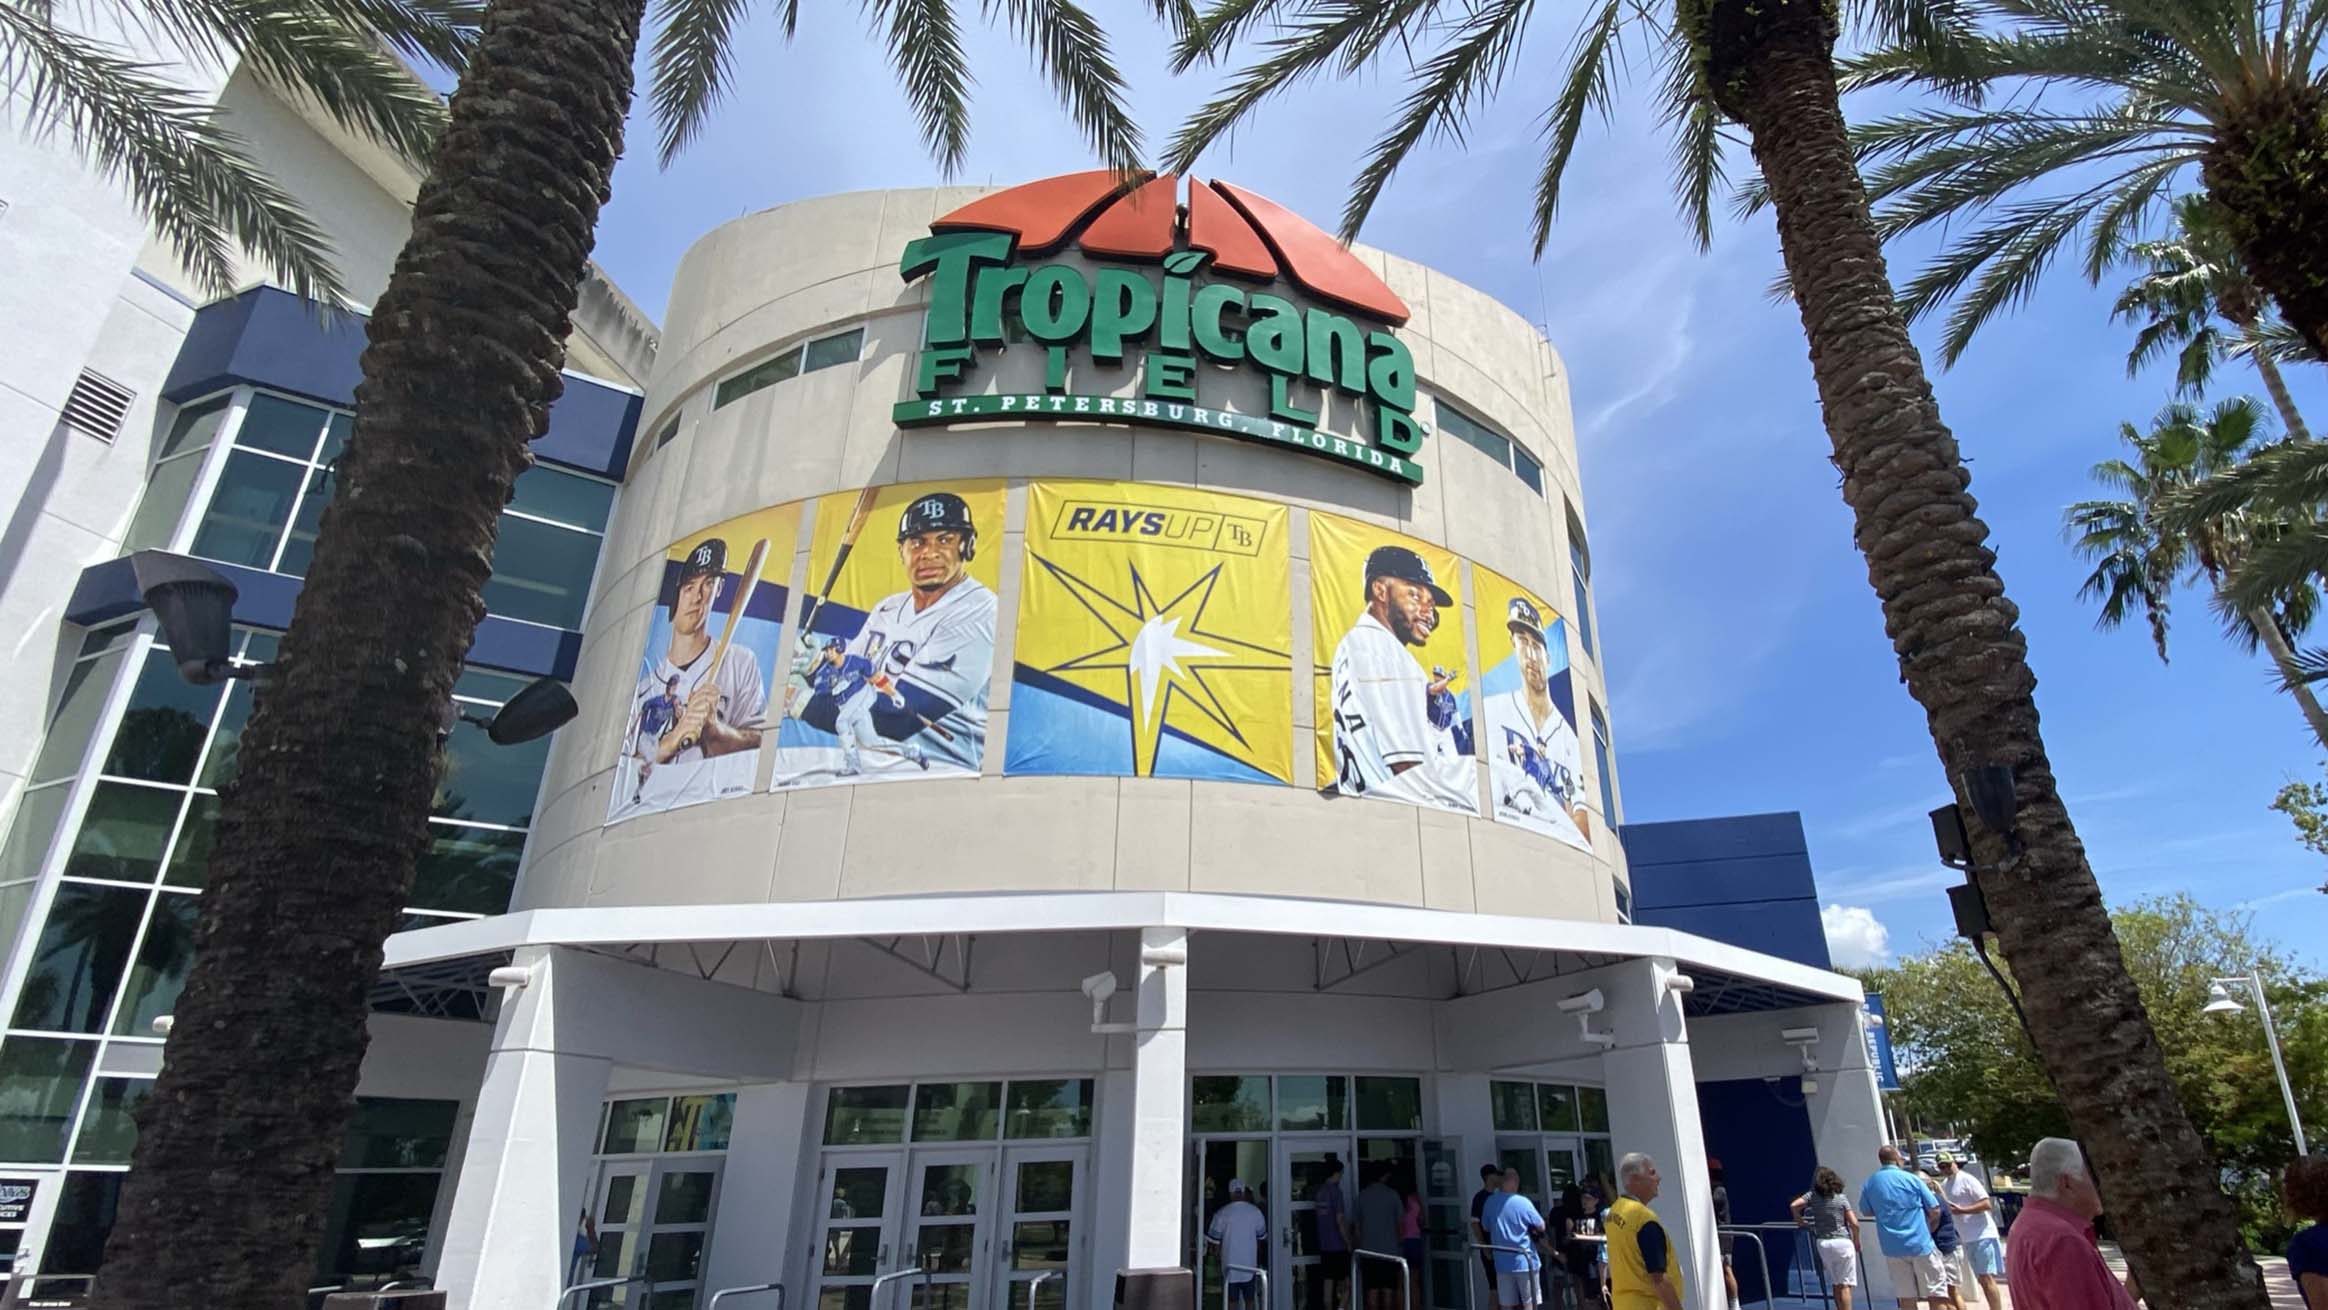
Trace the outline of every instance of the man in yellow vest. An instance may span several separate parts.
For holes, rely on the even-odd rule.
[[[1683,1310],[1682,1258],[1654,1211],[1645,1204],[1657,1197],[1661,1180],[1654,1161],[1643,1153],[1630,1153],[1619,1160],[1617,1184],[1621,1194],[1608,1211],[1605,1221],[1613,1310]]]

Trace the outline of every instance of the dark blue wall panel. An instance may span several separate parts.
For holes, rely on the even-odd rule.
[[[1789,1202],[1809,1188],[1818,1161],[1799,1078],[1789,1076],[1773,1080],[1749,1079],[1697,1083],[1697,1095],[1707,1152],[1722,1164],[1734,1225],[1790,1223]],[[1773,1281],[1782,1292],[1789,1288],[1797,1259],[1806,1255],[1793,1232],[1773,1229],[1760,1234]],[[1748,1305],[1761,1300],[1761,1269],[1751,1242],[1741,1238],[1734,1245],[1734,1266],[1740,1285],[1740,1301]],[[1703,1162],[1678,1162],[1681,1169],[1702,1167]],[[1816,1275],[1806,1268],[1800,1276],[1816,1281]]]
[[[1781,813],[1630,825],[1619,830],[1630,872],[1635,921],[1689,932],[1818,967],[1831,967],[1819,911],[1818,892],[1799,813]]]
[[[178,403],[240,384],[263,386],[337,407],[352,407],[360,375],[359,360],[366,343],[366,318],[352,313],[318,314],[307,301],[275,288],[261,287],[200,308],[164,385],[163,398]],[[568,373],[562,395],[550,408],[548,431],[533,446],[537,458],[603,476],[619,477],[627,461],[643,401],[640,395]]]

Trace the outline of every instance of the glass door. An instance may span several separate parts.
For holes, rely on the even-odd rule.
[[[1067,1310],[1080,1302],[1081,1202],[1084,1196],[1087,1150],[1082,1147],[1027,1147],[1007,1149],[1002,1162],[1001,1259],[995,1261],[996,1275],[993,1310]]]
[[[893,1267],[890,1257],[899,1210],[897,1179],[902,1172],[902,1158],[895,1154],[851,1154],[826,1157],[819,1179],[825,1196],[821,1252],[817,1257],[814,1297],[815,1310],[872,1310],[872,1285],[875,1277]]]
[[[980,1277],[993,1244],[991,1228],[997,1158],[993,1149],[984,1150],[915,1152],[911,1157],[912,1183],[906,1194],[912,1204],[905,1257],[908,1264],[928,1271],[928,1298],[919,1310],[987,1310]]]
[[[569,1282],[582,1282],[628,1276],[641,1271],[646,1233],[651,1161],[637,1160],[602,1165],[594,1198],[597,1233],[597,1249],[582,1276]],[[644,1306],[644,1298],[633,1299],[634,1286],[601,1289],[588,1293],[591,1307]]]
[[[1198,1310],[1220,1310],[1225,1287],[1224,1253],[1206,1241],[1215,1215],[1230,1199],[1230,1184],[1240,1182],[1248,1189],[1247,1201],[1260,1209],[1269,1226],[1266,1234],[1277,1235],[1283,1217],[1272,1201],[1279,1193],[1272,1185],[1271,1144],[1269,1138],[1199,1138],[1195,1147],[1197,1176],[1191,1194],[1194,1241],[1189,1266],[1198,1273]],[[1276,1280],[1277,1261],[1273,1257],[1269,1235],[1257,1244],[1254,1263]]]
[[[1335,1184],[1341,1188],[1342,1213],[1347,1217],[1354,1190],[1349,1173],[1355,1142],[1350,1136],[1304,1137],[1281,1136],[1277,1140],[1273,1191],[1284,1200],[1269,1215],[1277,1225],[1285,1277],[1272,1279],[1273,1310],[1352,1310],[1346,1243],[1336,1242],[1344,1254],[1329,1261],[1324,1258],[1317,1217],[1318,1199],[1328,1185],[1328,1172],[1338,1164],[1342,1174]]]
[[[644,1271],[649,1281],[648,1310],[694,1310],[702,1298],[701,1269],[717,1197],[722,1164],[716,1159],[666,1159],[657,1161],[652,1174],[652,1207],[647,1221]]]
[[[1427,1303],[1435,1310],[1467,1310],[1467,1286],[1477,1262],[1467,1249],[1470,1239],[1467,1182],[1476,1187],[1476,1172],[1467,1169],[1460,1137],[1425,1139],[1420,1144],[1423,1166],[1421,1193],[1425,1209],[1424,1226],[1429,1271],[1425,1280]]]

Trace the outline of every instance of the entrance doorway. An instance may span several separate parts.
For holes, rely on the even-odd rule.
[[[701,1271],[723,1167],[720,1158],[692,1158],[610,1161],[601,1165],[593,1192],[599,1239],[587,1279],[644,1276],[646,1283],[592,1291],[590,1306],[645,1310],[685,1310],[701,1303]]]
[[[817,1310],[1070,1310],[1080,1307],[1088,1147],[1027,1144],[882,1150],[827,1150],[818,1178],[825,1214],[811,1279]],[[904,1269],[925,1269],[928,1278],[903,1280],[885,1289],[879,1306],[872,1297],[877,1277]]]

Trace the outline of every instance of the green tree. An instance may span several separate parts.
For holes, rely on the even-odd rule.
[[[189,970],[159,1079],[138,1112],[139,1136],[94,1304],[106,1310],[192,1305],[277,1310],[303,1306],[365,1043],[369,993],[429,835],[427,820],[437,775],[436,729],[479,620],[499,515],[561,388],[560,367],[595,225],[622,142],[646,0],[493,0],[416,195],[411,235],[369,320],[356,417],[306,578],[270,677],[259,685],[220,819]],[[1100,30],[1071,0],[1001,0],[989,9],[1019,30],[1096,150],[1111,164],[1131,166],[1140,145]],[[868,10],[941,164],[958,163],[966,140],[968,77],[949,0],[869,0]],[[678,149],[720,93],[742,0],[663,0],[653,58],[654,104],[666,156]]]
[[[2275,797],[2270,808],[2287,816],[2297,831],[2299,843],[2317,854],[2328,857],[2328,783],[2297,780],[2285,784]],[[2328,895],[2328,883],[2319,890]]]
[[[445,117],[442,101],[387,53],[390,49],[458,71],[468,59],[482,6],[473,0],[109,0],[61,9],[50,0],[0,0],[0,82],[29,133],[57,132],[104,175],[124,187],[131,202],[210,294],[225,295],[236,289],[235,247],[252,250],[292,291],[329,302],[342,295],[326,236],[232,131],[218,123],[207,97],[165,75],[154,61],[85,31],[111,25],[141,34],[198,73],[222,76],[241,61],[281,88],[311,98],[342,125],[420,163],[425,160]]]
[[[2132,245],[2127,255],[2147,266],[2147,271],[2125,289],[2113,309],[2114,317],[2141,323],[2128,363],[2129,376],[2171,350],[2177,354],[2177,392],[2196,397],[2206,389],[2218,358],[2236,356],[2248,359],[2257,368],[2288,437],[2307,441],[2311,435],[2291,396],[2269,342],[2262,294],[2249,277],[2213,202],[2195,193],[2175,201],[2177,233],[2171,237]],[[2225,334],[2216,319],[2227,321],[2237,333]]]
[[[1941,356],[1951,364],[1997,312],[2023,301],[2061,251],[2081,241],[2083,273],[2097,285],[2176,187],[2201,181],[2248,273],[2319,356],[2328,353],[2328,82],[2323,82],[2322,41],[2328,34],[2328,0],[1967,0],[1989,29],[1940,53],[1901,43],[1852,62],[1849,84],[1923,83],[1961,101],[1961,107],[1911,110],[1862,125],[1854,132],[1886,238],[1955,219],[1979,219],[1908,285],[1903,301],[1912,319],[1951,301]],[[2024,192],[2042,184],[2059,190],[2031,199]]]
[[[2122,422],[2119,439],[2130,448],[2134,459],[2115,458],[2092,465],[2091,478],[2121,498],[2078,502],[2065,510],[2065,531],[2075,551],[2096,565],[2079,590],[2080,597],[2099,604],[2097,625],[2106,631],[2138,615],[2146,619],[2161,662],[2168,660],[2167,640],[2172,593],[2180,586],[2202,582],[2219,600],[2227,577],[2241,566],[2250,535],[2242,513],[2193,523],[2168,517],[2162,510],[2178,493],[2236,467],[2264,424],[2262,411],[2251,399],[2223,401],[2205,415],[2189,404],[2169,404],[2154,418],[2148,434]],[[2259,644],[2269,655],[2317,740],[2328,748],[2328,716],[2302,675],[2290,638],[2309,620],[2315,592],[2308,586],[2277,605],[2228,610],[2230,632],[2252,652]]]
[[[2207,909],[2183,893],[2140,901],[2112,915],[2132,974],[2159,1033],[2177,1093],[2237,1198],[2248,1237],[2277,1250],[2290,1224],[2270,1183],[2294,1152],[2293,1137],[2257,1014],[2204,1015],[2214,978],[2257,971],[2264,978],[2301,1114],[2317,1124],[2328,1109],[2328,979],[2304,972],[2254,938],[2250,916]],[[1883,992],[1893,1042],[1903,1067],[1903,1097],[1918,1120],[1963,1124],[1982,1157],[1994,1163],[2022,1158],[2038,1138],[2067,1132],[2069,1121],[2009,1008],[1966,942],[1959,940],[1863,976],[1869,988]]]
[[[1842,113],[1834,49],[1845,18],[1937,52],[1964,45],[1963,6],[1950,0],[1673,0],[1669,9],[1628,0],[1595,0],[1587,7],[1565,74],[1529,83],[1545,114],[1546,151],[1537,180],[1533,222],[1539,255],[1557,210],[1566,167],[1587,117],[1609,111],[1630,30],[1654,45],[1684,212],[1704,246],[1730,124],[1741,127],[1774,205],[1783,263],[1806,336],[1833,462],[1908,690],[1924,710],[1944,774],[1970,809],[1965,779],[1979,766],[2009,766],[2018,801],[2011,833],[1975,832],[1976,874],[2007,954],[2030,979],[2030,1023],[2108,1189],[2142,1199],[2121,1230],[2141,1284],[2176,1306],[2263,1307],[2261,1278],[2239,1245],[2234,1211],[2177,1099],[2044,750],[2019,610],[2007,599],[1958,444],[1945,424],[1894,293]],[[1168,155],[1183,170],[1272,95],[1326,69],[1360,73],[1381,57],[1411,61],[1412,82],[1360,172],[1341,227],[1351,237],[1412,147],[1434,130],[1457,138],[1515,69],[1535,6],[1528,0],[1486,0],[1451,10],[1432,0],[1215,0],[1181,44],[1179,66],[1228,55],[1250,35],[1261,52],[1179,130]]]

